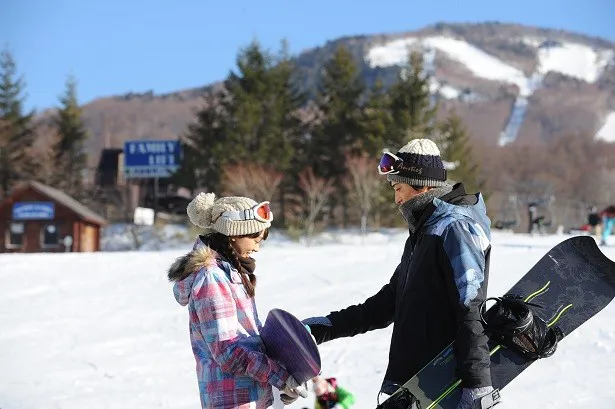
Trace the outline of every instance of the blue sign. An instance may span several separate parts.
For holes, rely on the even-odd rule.
[[[180,142],[177,140],[135,140],[125,142],[124,151],[124,173],[127,178],[139,178],[168,177],[179,168],[181,160],[181,153]]]
[[[55,211],[55,207],[53,202],[18,202],[13,204],[12,215],[13,220],[50,220],[54,219]]]

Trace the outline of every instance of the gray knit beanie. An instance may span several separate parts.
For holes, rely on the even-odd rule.
[[[404,168],[399,173],[387,175],[387,180],[391,182],[403,183],[413,186],[420,186],[437,187],[447,185],[446,180],[446,172],[437,146],[431,139],[414,139],[400,149],[395,155],[402,159],[404,163]],[[426,177],[426,173],[431,174]]]
[[[187,207],[187,213],[190,220],[193,224],[203,229],[207,232],[218,232],[227,236],[241,236],[253,234],[262,231],[271,226],[272,214],[269,222],[264,222],[256,219],[240,220],[233,220],[223,214],[226,211],[242,211],[250,209],[259,203],[249,198],[236,196],[215,198],[215,193],[201,193],[191,201]]]

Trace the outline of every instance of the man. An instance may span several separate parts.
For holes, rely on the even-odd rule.
[[[490,248],[490,230],[484,202],[480,194],[467,194],[462,184],[451,185],[446,182],[446,172],[436,144],[428,139],[414,139],[394,154],[384,153],[379,166],[380,174],[387,175],[387,179],[394,190],[395,201],[409,227],[409,234],[400,263],[387,284],[376,294],[362,303],[331,313],[325,317],[314,317],[304,320],[318,343],[362,333],[394,324],[390,346],[388,366],[381,389],[383,393],[390,395],[454,340],[458,364],[457,371],[463,390],[458,409],[487,408],[497,403],[498,395],[492,388],[487,340],[479,315],[479,307],[486,297]]]

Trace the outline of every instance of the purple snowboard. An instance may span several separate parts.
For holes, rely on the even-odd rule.
[[[317,345],[303,323],[294,316],[286,311],[279,309],[272,309],[268,315],[260,335],[266,349],[266,354],[286,368],[301,385],[319,374],[321,369],[321,360]]]

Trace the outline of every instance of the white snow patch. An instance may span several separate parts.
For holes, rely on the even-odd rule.
[[[543,74],[550,72],[555,72],[591,83],[596,82],[606,67],[613,58],[613,51],[609,50],[603,50],[597,51],[588,46],[576,43],[562,43],[561,46],[547,47],[539,48],[538,53],[539,62],[538,71]]]
[[[424,43],[428,44],[446,53],[449,57],[462,63],[477,76],[482,78],[515,84],[519,87],[521,93],[529,92],[529,89],[526,78],[522,71],[507,64],[498,58],[491,55],[464,41],[446,37],[429,37],[424,40]]]
[[[403,65],[407,62],[409,53],[409,47],[419,41],[415,38],[403,38],[401,39],[396,39],[379,46],[372,47],[368,52],[366,58],[371,67],[385,67],[395,65]]]
[[[460,96],[461,92],[460,90],[449,85],[443,85],[443,86],[439,88],[439,91],[442,96],[448,99],[456,99]]]
[[[596,138],[603,140],[607,142],[611,142],[615,143],[615,112],[612,112],[607,115],[605,122],[601,128],[596,134]]]
[[[424,45],[428,45],[445,53],[451,58],[463,64],[478,77],[496,81],[511,83],[518,86],[522,94],[527,95],[530,91],[529,84],[522,71],[464,41],[442,36],[420,38],[409,38],[394,40],[385,44],[371,48],[368,52],[366,58],[372,67],[380,66],[401,65],[407,63],[408,51],[408,46],[419,41]]]
[[[447,99],[456,99],[460,97],[461,91],[458,89],[447,84],[441,84],[436,78],[432,77],[430,79],[430,93],[435,94],[433,93],[438,93],[443,97]]]

